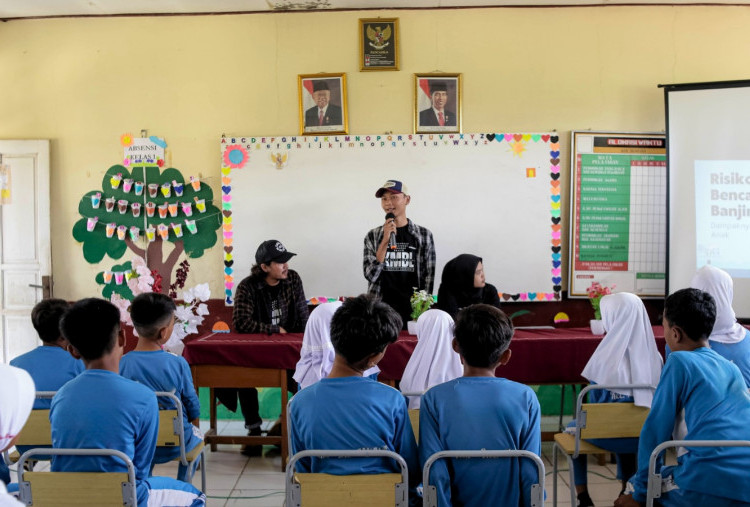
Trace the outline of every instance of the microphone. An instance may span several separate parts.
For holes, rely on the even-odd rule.
[[[396,235],[393,231],[392,233],[391,231],[388,243],[388,249],[391,250],[396,250],[397,247],[396,242]],[[395,220],[395,215],[392,213],[387,213],[385,217],[385,221],[391,220]]]

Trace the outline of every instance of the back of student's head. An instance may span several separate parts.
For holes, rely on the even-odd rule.
[[[48,343],[53,343],[61,336],[60,327],[60,321],[63,315],[71,305],[65,300],[52,298],[43,300],[35,305],[31,313],[32,324],[43,342]]]
[[[368,295],[361,295],[354,298],[348,298],[334,314],[331,323],[331,341],[337,354],[343,357],[351,365],[373,354],[377,354],[383,351],[387,345],[396,341],[402,326],[402,320],[397,312],[374,296]]]
[[[463,308],[457,315],[454,331],[459,350],[465,361],[471,366],[481,368],[490,367],[499,361],[500,357],[509,347],[513,332],[513,326],[507,315],[496,307],[484,304],[476,304]]]
[[[679,326],[691,340],[697,341],[709,338],[716,319],[716,305],[714,299],[709,293],[693,288],[688,288],[676,291],[666,298],[664,308],[664,317],[671,326]]]
[[[174,301],[168,296],[164,294],[151,292],[140,294],[132,300],[130,313],[133,324],[139,336],[146,337],[152,337],[156,335],[160,329],[170,325],[176,308]]]
[[[100,358],[111,351],[115,345],[120,327],[120,313],[118,308],[108,301],[100,298],[89,298],[80,300],[72,305],[64,315],[59,326],[63,335],[78,351],[85,360],[95,360]]]

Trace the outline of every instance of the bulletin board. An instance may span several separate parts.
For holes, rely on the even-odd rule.
[[[594,282],[645,297],[663,297],[665,292],[666,257],[666,143],[664,134],[614,133],[573,131],[571,142],[571,244],[569,264],[569,297],[587,297],[586,289]]]
[[[560,146],[556,133],[468,133],[464,134],[406,134],[315,136],[242,136],[221,138],[224,242],[223,272],[225,283],[225,303],[232,305],[237,284],[250,272],[257,246],[266,239],[280,240],[295,255],[288,265],[302,277],[307,298],[313,303],[362,293],[368,290],[362,267],[365,234],[372,228],[383,225],[385,213],[374,193],[387,179],[403,180],[411,196],[407,217],[432,231],[437,255],[434,294],[438,288],[444,263],[463,252],[483,257],[487,282],[496,285],[502,300],[549,301],[561,299]]]

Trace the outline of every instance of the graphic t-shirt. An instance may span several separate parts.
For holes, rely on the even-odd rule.
[[[278,326],[279,325],[282,313],[281,307],[281,303],[279,299],[280,289],[280,284],[276,284],[278,285],[268,287],[268,291],[271,298],[271,320],[270,324],[274,326]]]
[[[416,258],[418,245],[415,239],[408,231],[408,226],[397,227],[396,240],[396,249],[387,251],[384,263],[382,276],[382,300],[395,309],[402,317],[404,323],[410,319],[411,310],[410,299],[414,289],[418,284],[416,269]]]

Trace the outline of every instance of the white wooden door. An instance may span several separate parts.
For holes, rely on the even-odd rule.
[[[2,362],[6,363],[15,357],[36,347],[40,342],[30,320],[31,308],[43,298],[51,295],[50,203],[49,167],[49,140],[11,141],[0,140],[0,152],[2,164],[10,166],[10,203],[0,205],[0,350]]]

